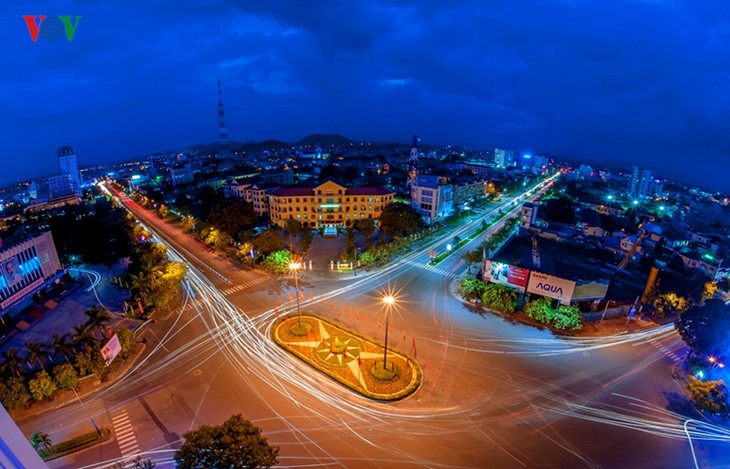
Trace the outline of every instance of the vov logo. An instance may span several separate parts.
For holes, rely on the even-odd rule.
[[[31,38],[35,43],[40,35],[44,40],[53,42],[60,40],[64,32],[68,41],[72,42],[81,16],[75,16],[75,23],[72,23],[71,16],[48,17],[44,15],[26,15],[23,16]]]

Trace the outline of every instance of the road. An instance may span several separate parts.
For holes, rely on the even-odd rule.
[[[117,441],[52,462],[51,467],[107,467],[120,458],[131,456],[136,448],[157,462],[157,467],[167,467],[183,433],[202,424],[216,424],[239,412],[262,428],[269,441],[281,448],[279,460],[281,467],[416,467],[503,468],[575,467],[694,468],[693,447],[697,461],[712,460],[714,467],[730,464],[722,446],[729,433],[705,423],[687,422],[677,407],[680,383],[671,378],[669,351],[682,354],[682,346],[670,328],[612,338],[560,340],[550,333],[473,311],[451,293],[452,280],[466,268],[457,252],[435,267],[426,265],[429,249],[441,249],[456,233],[437,239],[375,273],[339,282],[319,275],[317,271],[300,271],[300,287],[305,296],[302,309],[322,314],[361,333],[383,340],[381,298],[384,291],[396,293],[398,301],[391,318],[391,345],[416,355],[424,370],[423,386],[412,397],[393,403],[376,403],[355,394],[276,348],[266,335],[278,312],[293,311],[291,282],[237,270],[211,253],[193,249],[195,242],[163,225],[136,205],[127,205],[162,240],[187,257],[195,252],[187,279],[187,303],[178,316],[158,325],[148,358],[127,376],[87,402],[87,410],[102,424],[116,429]],[[27,433],[40,426],[50,433],[89,424],[80,406],[69,406],[20,426]],[[254,285],[234,292],[237,285]]]

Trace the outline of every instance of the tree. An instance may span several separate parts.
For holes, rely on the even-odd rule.
[[[724,415],[728,412],[727,395],[727,388],[722,380],[714,381],[703,381],[692,376],[690,376],[687,382],[687,388],[692,396],[692,400],[699,409],[714,414],[719,414]]]
[[[552,309],[551,300],[547,298],[539,298],[539,299],[531,301],[525,305],[524,310],[528,317],[542,323],[547,323],[550,319],[552,315]]]
[[[103,337],[106,337],[107,324],[112,320],[111,316],[107,312],[96,307],[92,307],[91,309],[85,311],[85,315],[89,318],[84,325],[89,329],[93,331],[99,331]]]
[[[284,230],[289,236],[294,237],[298,235],[303,229],[301,222],[295,219],[290,219],[285,222]]]
[[[267,270],[279,275],[286,273],[289,269],[289,265],[292,261],[292,256],[290,251],[286,250],[279,250],[269,254],[264,261],[262,266]]]
[[[471,251],[469,251],[463,254],[462,257],[467,264],[468,268],[467,274],[469,274],[471,270],[470,269],[473,264],[481,262],[483,255],[483,251],[479,248],[478,248]]]
[[[356,249],[354,231],[351,229],[347,231],[347,235],[345,245],[340,255],[340,259],[344,262],[350,262],[356,260]]]
[[[18,355],[18,349],[10,346],[2,355],[3,360],[0,364],[0,370],[2,370],[3,374],[10,375],[17,377],[22,376],[25,371],[23,368],[23,360]]]
[[[75,368],[70,363],[64,363],[53,367],[53,375],[58,386],[64,389],[68,389],[77,388],[79,381],[79,377]]]
[[[30,399],[30,395],[27,387],[22,378],[14,376],[5,381],[3,384],[0,395],[0,399],[5,407],[9,410],[14,410],[26,404]]]
[[[176,452],[174,457],[176,465],[180,469],[209,468],[269,468],[277,463],[278,447],[270,445],[265,437],[261,434],[261,430],[248,420],[238,414],[231,417],[221,425],[215,426],[204,425],[196,430],[187,432],[183,435],[185,440],[181,448]]]
[[[303,254],[307,252],[312,242],[312,235],[309,229],[305,229],[302,234],[301,241],[300,239],[300,244],[301,254]]]
[[[481,299],[485,289],[486,283],[480,280],[473,278],[466,278],[462,280],[462,281],[460,286],[463,294],[466,299],[471,300],[477,299]]]
[[[684,341],[693,352],[698,354],[715,356],[724,362],[730,345],[730,336],[727,331],[730,330],[730,308],[721,300],[714,299],[706,301],[704,305],[699,305],[689,309],[682,313],[675,323],[675,327]]]
[[[87,350],[90,347],[98,347],[100,341],[94,336],[94,331],[88,328],[86,324],[80,324],[72,327],[72,339],[77,345],[79,349]]]
[[[46,398],[50,398],[56,390],[57,386],[55,382],[44,369],[36,374],[34,378],[29,381],[28,386],[31,394],[35,400],[40,401]]]
[[[553,310],[551,321],[554,328],[561,330],[577,330],[582,328],[582,315],[579,308],[575,306],[563,305],[559,305],[558,308]]]
[[[61,335],[61,334],[57,332],[53,334],[53,339],[49,347],[52,352],[52,357],[55,362],[61,355],[67,363],[75,352],[75,348],[73,344],[67,341],[69,338],[68,334]]]
[[[655,296],[652,302],[652,304],[656,309],[660,317],[663,317],[669,312],[676,310],[682,311],[687,308],[687,300],[673,292],[667,292]]]
[[[38,343],[34,342],[26,342],[25,347],[28,352],[25,358],[26,363],[29,369],[30,370],[34,368],[34,365],[38,365],[43,370],[50,355],[46,349],[45,344]]]
[[[492,283],[487,283],[482,294],[482,302],[495,310],[505,313],[511,313],[515,310],[517,302],[517,293],[512,289],[504,285]]]
[[[374,235],[376,226],[375,221],[371,218],[364,219],[359,219],[355,221],[354,225],[355,229],[359,231],[366,237],[368,245],[371,244],[373,235]]]
[[[408,204],[402,203],[391,203],[384,208],[379,219],[381,231],[389,235],[396,236],[407,236],[417,232],[422,229],[425,225],[419,212]]]
[[[700,301],[704,303],[706,300],[713,299],[718,289],[717,283],[710,282],[706,282],[704,285]]]
[[[45,451],[49,450],[52,446],[52,442],[48,434],[43,432],[35,432],[31,434],[29,439],[32,446],[37,452],[41,450]]]
[[[284,246],[283,242],[279,233],[276,229],[269,228],[260,233],[253,241],[254,250],[265,256],[272,252],[281,250]]]
[[[121,353],[122,358],[127,358],[134,349],[136,344],[135,337],[134,333],[128,329],[124,328],[121,328],[116,331],[116,334],[119,340],[121,348]]]

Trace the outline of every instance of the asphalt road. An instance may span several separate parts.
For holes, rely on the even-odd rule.
[[[429,249],[443,249],[455,233],[431,243],[378,272],[338,281],[307,271],[301,271],[302,309],[322,314],[364,334],[383,340],[384,309],[379,306],[383,292],[395,293],[399,299],[392,313],[390,345],[416,355],[424,370],[423,385],[415,394],[399,402],[379,403],[358,396],[278,349],[265,335],[277,313],[295,310],[286,293],[294,293],[289,281],[237,270],[228,263],[195,246],[196,242],[156,223],[137,207],[130,207],[151,229],[160,228],[160,237],[188,257],[195,252],[188,278],[190,297],[181,313],[150,327],[149,356],[130,374],[87,402],[87,409],[101,424],[114,427],[118,438],[105,445],[51,462],[50,467],[107,467],[120,458],[132,456],[135,446],[160,467],[167,467],[183,433],[202,424],[217,424],[238,412],[261,427],[271,443],[279,446],[281,467],[374,467],[557,468],[572,467],[694,468],[693,449],[699,462],[710,461],[708,468],[730,465],[726,449],[728,431],[691,421],[685,432],[678,382],[671,378],[671,351],[682,354],[682,344],[670,329],[612,338],[569,340],[555,338],[552,334],[471,310],[451,293],[452,280],[466,268],[457,252],[435,267],[426,265]],[[50,434],[90,424],[82,408],[74,404],[20,425],[27,433],[43,427]],[[253,285],[232,292],[237,285]]]

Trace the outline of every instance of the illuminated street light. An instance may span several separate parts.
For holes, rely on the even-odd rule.
[[[290,262],[289,266],[289,270],[293,272],[294,276],[295,284],[295,288],[296,302],[298,318],[298,327],[301,331],[301,317],[300,304],[300,300],[299,296],[300,296],[298,284],[298,277],[297,273],[301,266],[301,262]]]
[[[389,325],[389,320],[391,308],[395,305],[396,299],[393,295],[387,295],[382,298],[383,303],[384,303],[386,308],[385,331],[385,344],[384,351],[383,370],[388,369],[386,368],[387,360],[388,341]]]

